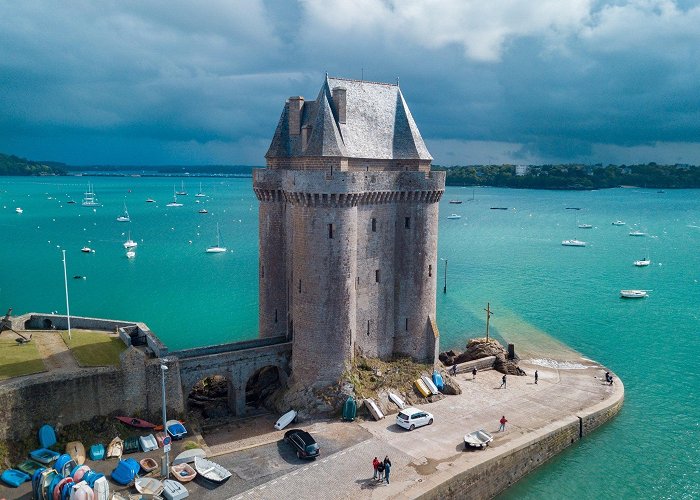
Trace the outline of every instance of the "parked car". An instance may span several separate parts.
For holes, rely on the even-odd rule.
[[[314,459],[320,454],[320,450],[319,446],[311,435],[307,432],[300,429],[293,429],[286,432],[284,436],[284,440],[289,443],[296,450],[297,458]]]
[[[435,419],[431,413],[413,407],[409,407],[401,410],[396,418],[397,425],[409,430],[413,430],[417,427],[427,425],[431,425]]]

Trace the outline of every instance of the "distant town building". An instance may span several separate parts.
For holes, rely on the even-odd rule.
[[[293,339],[292,378],[299,383],[334,382],[357,355],[387,358],[404,354],[420,361],[435,362],[439,347],[439,336],[435,321],[436,300],[438,204],[445,187],[445,172],[432,171],[430,156],[398,85],[327,77],[314,101],[298,96],[288,98],[266,157],[267,168],[254,170],[253,186],[259,202],[259,328],[261,337],[286,336]]]
[[[528,173],[529,167],[526,165],[516,165],[515,170],[516,176],[524,176]]]

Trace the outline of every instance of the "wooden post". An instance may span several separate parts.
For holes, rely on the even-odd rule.
[[[493,313],[494,312],[490,310],[490,303],[487,303],[487,308],[483,309],[485,310],[487,314],[486,325],[486,337],[487,343],[489,340],[489,328],[490,318]]]

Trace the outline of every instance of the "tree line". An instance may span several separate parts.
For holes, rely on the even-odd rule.
[[[66,175],[68,167],[64,164],[56,162],[40,162],[28,160],[14,155],[8,155],[0,153],[0,175],[5,176],[29,176],[52,175]]]
[[[542,165],[517,167],[521,175],[516,174],[516,165],[492,165],[454,166],[450,167],[434,166],[436,170],[446,170],[446,184],[452,186],[485,186],[532,189],[588,190],[618,187],[626,185],[653,188],[700,188],[700,168],[689,165],[661,165],[653,163],[630,165],[588,165],[574,164]]]

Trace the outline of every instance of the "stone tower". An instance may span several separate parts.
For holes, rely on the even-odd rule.
[[[261,337],[284,336],[293,339],[292,380],[306,384],[336,381],[347,365],[357,355],[385,358],[405,354],[419,361],[435,362],[440,338],[435,323],[436,301],[438,205],[444,191],[445,173],[430,171],[431,159],[398,85],[327,77],[315,101],[306,101],[302,96],[288,98],[266,157],[267,168],[254,170],[254,189],[259,201],[259,328]]]

